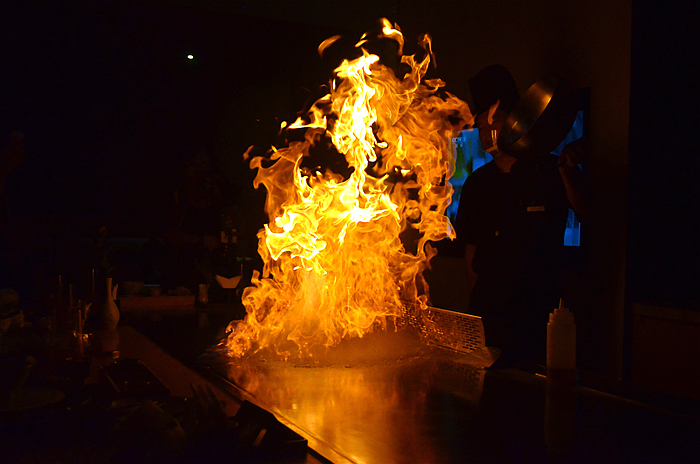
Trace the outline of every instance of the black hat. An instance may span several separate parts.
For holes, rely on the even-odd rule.
[[[519,99],[519,96],[515,82],[509,71],[503,65],[490,65],[480,71],[473,77],[469,81],[469,85],[473,103],[474,105],[473,112],[476,117],[487,110],[500,99],[499,108],[507,113],[511,111]]]

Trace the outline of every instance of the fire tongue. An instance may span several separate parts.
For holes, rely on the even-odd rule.
[[[257,189],[261,184],[267,189],[266,212],[271,220],[258,234],[258,251],[265,263],[262,278],[257,271],[242,297],[248,315],[242,322],[231,322],[228,335],[221,343],[231,357],[258,352],[275,353],[284,359],[314,356],[348,338],[360,337],[376,329],[385,329],[392,317],[399,316],[405,304],[425,307],[428,303],[428,287],[421,274],[436,251],[427,242],[455,236],[445,212],[453,192],[448,180],[454,169],[449,141],[452,133],[473,122],[467,104],[447,92],[445,99],[435,94],[444,83],[438,79],[422,81],[430,61],[430,39],[426,35],[420,44],[425,51],[423,59],[402,55],[401,61],[408,71],[401,79],[365,50],[360,58],[342,63],[336,70],[328,94],[316,102],[307,115],[289,127],[306,130],[305,140],[271,152],[272,165],[259,157],[251,159],[251,168],[258,169],[254,184]],[[315,143],[330,139],[339,157],[343,155],[351,173],[344,177],[329,170],[318,174],[301,166]],[[403,38],[397,27],[384,20],[383,36],[396,40],[403,49]],[[414,242],[409,252],[399,236],[413,236]]]

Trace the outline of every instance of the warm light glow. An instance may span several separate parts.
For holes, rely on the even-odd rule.
[[[194,56],[190,54],[191,55],[189,55],[186,57],[190,60],[193,60],[194,58]]]
[[[487,124],[492,126],[493,122],[493,118],[497,109],[498,109],[500,103],[500,99],[499,98],[489,109],[487,115]]]
[[[401,55],[403,54],[404,39],[402,34],[398,25],[392,25],[390,21],[383,17],[382,22],[382,31],[383,37],[389,38],[394,40],[398,43],[399,47],[398,54]]]
[[[318,52],[320,56],[323,56],[323,52],[330,46],[342,37],[339,35],[335,35],[325,40],[320,44],[318,48]]]
[[[448,180],[454,169],[449,141],[455,132],[474,121],[465,102],[448,93],[438,98],[436,91],[445,84],[437,78],[421,82],[431,60],[430,41],[426,36],[420,43],[425,51],[420,61],[413,56],[400,56],[409,71],[401,80],[380,62],[380,58],[365,51],[358,59],[342,61],[329,87],[330,93],[318,100],[308,113],[289,126],[289,130],[305,130],[305,140],[268,152],[268,158],[255,157],[250,160],[250,168],[258,170],[253,185],[267,188],[266,212],[271,220],[258,232],[258,251],[264,262],[263,276],[256,273],[241,297],[248,313],[243,323],[232,322],[228,338],[221,343],[232,357],[260,351],[279,354],[282,358],[314,356],[348,338],[360,337],[376,329],[386,328],[407,303],[422,308],[428,304],[428,287],[422,275],[435,251],[428,242],[455,236],[445,212],[453,191]],[[302,162],[315,145],[322,147],[332,144],[331,156],[343,156],[350,169],[345,177],[328,169],[322,172],[302,167]],[[382,35],[403,44],[403,37],[397,27],[385,21]],[[372,39],[363,36],[361,44]]]

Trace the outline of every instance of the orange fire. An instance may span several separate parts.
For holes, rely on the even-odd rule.
[[[270,220],[258,234],[258,251],[264,262],[262,278],[257,271],[242,297],[248,316],[241,322],[233,321],[222,345],[235,357],[260,351],[279,354],[283,359],[315,356],[345,339],[362,336],[376,329],[385,329],[407,304],[420,308],[428,305],[428,286],[421,275],[436,252],[429,242],[455,236],[445,212],[453,191],[448,181],[454,169],[449,143],[453,133],[474,121],[465,102],[448,93],[444,98],[435,94],[444,84],[439,78],[422,81],[431,60],[430,38],[426,35],[420,42],[424,57],[401,56],[401,62],[408,72],[401,78],[364,49],[358,59],[344,61],[336,70],[327,95],[318,100],[306,115],[288,127],[305,130],[305,140],[271,152],[272,164],[261,157],[251,158],[251,168],[258,170],[253,186],[267,189],[266,210]],[[301,166],[313,146],[331,141],[336,155],[344,157],[351,173],[345,176],[330,171],[316,172]],[[404,41],[398,27],[383,19],[383,37],[397,41],[401,55]],[[363,47],[365,37],[356,46]]]

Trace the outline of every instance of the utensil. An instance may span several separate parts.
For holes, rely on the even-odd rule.
[[[534,159],[548,154],[562,142],[570,130],[575,120],[576,114],[576,95],[569,85],[562,79],[556,76],[549,76],[535,82],[522,96],[514,108],[508,115],[498,138],[497,145],[500,151],[519,159]]]

